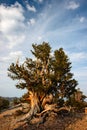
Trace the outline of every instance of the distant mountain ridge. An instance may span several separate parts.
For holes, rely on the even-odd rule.
[[[10,102],[12,102],[15,98],[18,99],[20,98],[16,97],[4,97],[0,96],[1,97],[8,100]]]

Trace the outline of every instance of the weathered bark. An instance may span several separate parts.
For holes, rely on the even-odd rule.
[[[34,115],[39,112],[40,112],[39,101],[37,94],[38,93],[32,92],[30,90],[29,94],[29,98],[26,99],[29,100],[30,104],[30,110],[27,114],[26,113],[20,121],[25,120],[26,119],[31,120]]]
[[[45,105],[47,104],[51,104],[53,100],[53,95],[52,94],[48,94],[50,95],[46,95],[43,99],[42,104],[43,109],[45,109]]]
[[[57,110],[57,112],[64,110],[68,111],[69,113],[71,109],[72,108],[68,107],[64,106],[66,107],[62,107]]]
[[[62,110],[65,110],[69,111],[69,108],[65,107],[59,108],[58,109],[57,104],[53,104],[53,95],[51,94],[47,95],[43,97],[42,101],[40,100],[36,92],[31,92],[30,90],[29,94],[29,98],[26,99],[30,101],[30,107],[31,105],[30,110],[26,115],[25,113],[24,117],[19,121],[27,120],[25,119],[31,120],[29,121],[33,124],[35,124],[33,123],[38,124],[43,122],[45,118],[48,114],[49,113],[53,111],[53,112],[57,113]],[[40,113],[40,109],[42,106],[42,110]]]
[[[56,104],[49,104],[51,105],[47,104],[45,105],[45,109],[40,113],[35,114],[39,117],[39,116],[43,116],[44,114],[45,113],[49,111],[53,111],[57,112]]]

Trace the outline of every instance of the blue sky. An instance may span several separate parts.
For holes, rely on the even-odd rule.
[[[32,55],[30,51],[32,48],[32,43],[36,43],[39,44],[43,42],[43,41],[48,42],[49,42],[51,47],[52,47],[52,51],[61,47],[63,48],[72,63],[72,68],[71,72],[74,73],[74,78],[78,81],[79,85],[76,87],[80,88],[87,96],[87,42],[87,0],[16,0],[0,0],[0,96],[7,96],[11,97],[16,96],[21,96],[26,91],[21,91],[20,89],[16,89],[15,85],[17,81],[12,81],[7,75],[7,69],[12,62],[17,62],[15,61],[19,58],[21,63],[24,61],[25,57],[32,57]]]

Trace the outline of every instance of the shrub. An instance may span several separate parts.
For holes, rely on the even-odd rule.
[[[16,98],[16,96],[13,100],[13,104],[16,105],[20,103],[19,98]]]
[[[6,99],[2,97],[0,97],[0,110],[1,112],[4,108],[5,109],[9,107],[9,101]]]

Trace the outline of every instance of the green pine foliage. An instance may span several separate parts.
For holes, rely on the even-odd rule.
[[[16,63],[12,63],[9,68],[8,71],[9,71],[8,76],[12,78],[14,80],[18,80],[18,82],[16,85],[17,89],[18,88],[24,89],[25,88],[29,91],[37,92],[37,93],[39,97],[44,94],[45,95],[50,93],[53,94],[54,99],[56,98],[61,99],[66,98],[64,97],[69,98],[72,93],[74,93],[76,87],[78,83],[77,82],[73,77],[73,75],[71,72],[71,62],[70,62],[68,57],[65,53],[63,49],[64,48],[61,48],[57,50],[56,49],[52,55],[51,50],[51,48],[49,44],[50,43],[43,42],[42,44],[36,45],[38,44],[33,44],[32,46],[33,48],[32,53],[35,57],[35,59],[27,58],[26,59],[23,64],[21,64],[20,66],[19,61]]]

